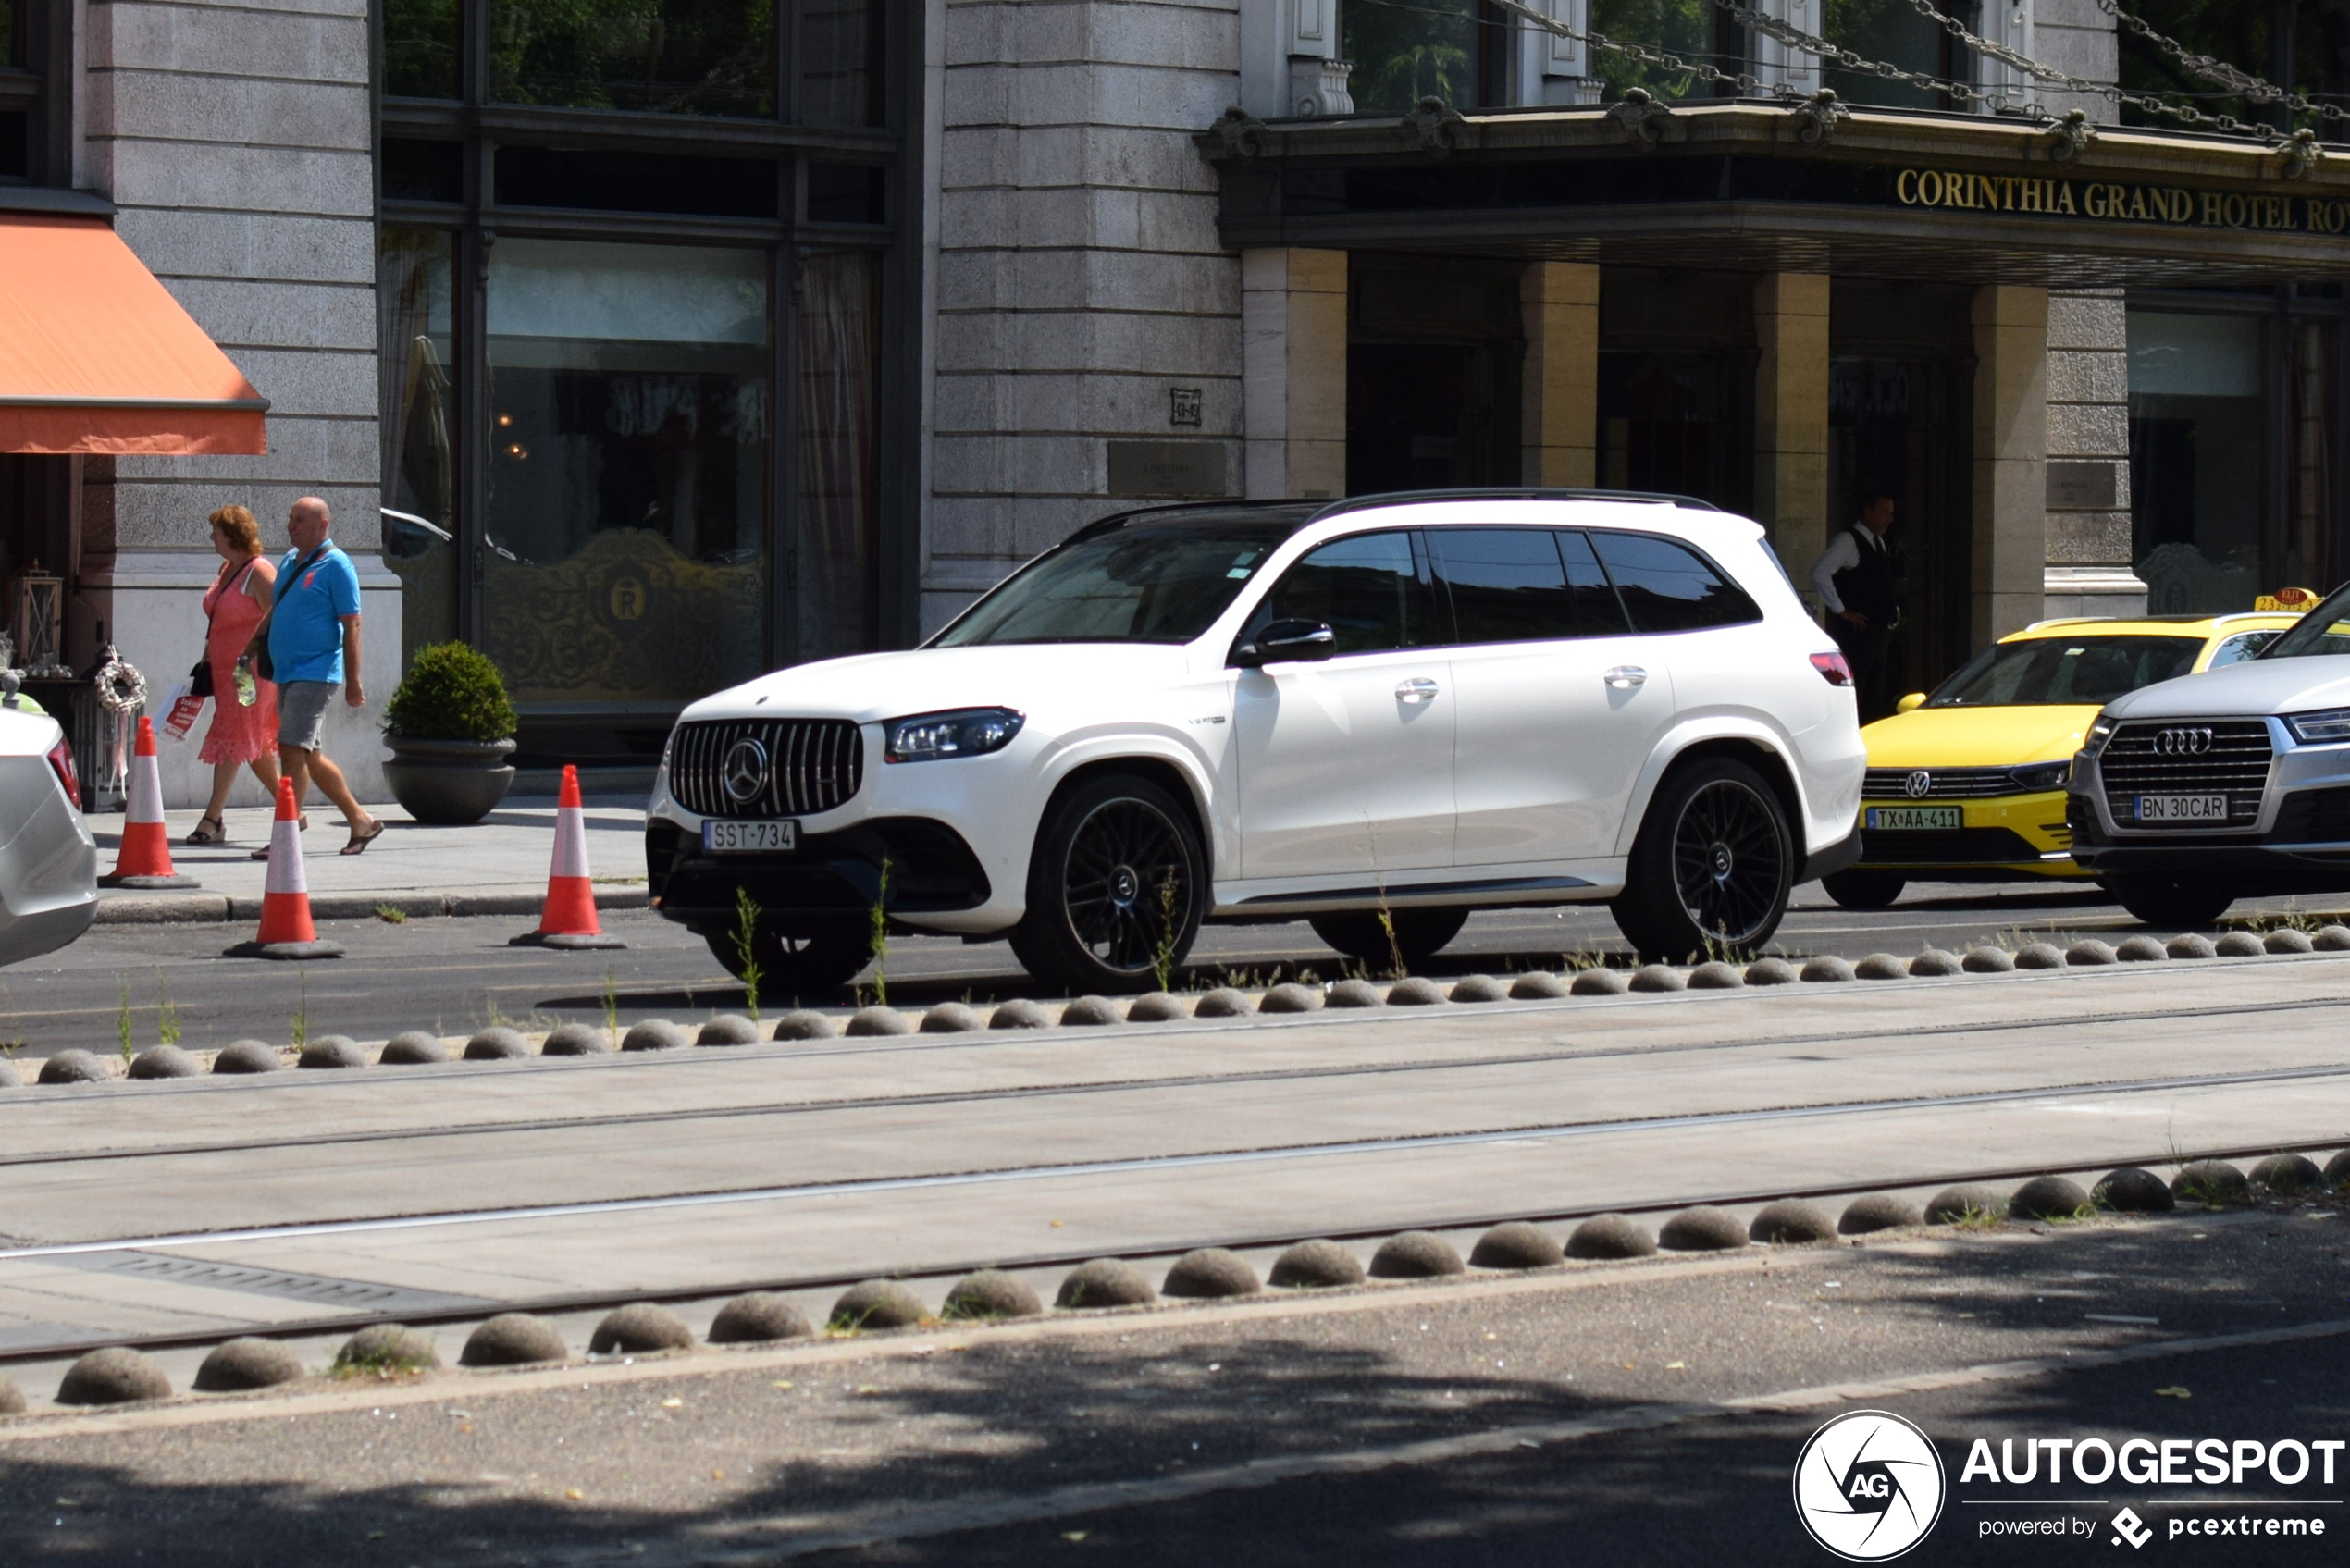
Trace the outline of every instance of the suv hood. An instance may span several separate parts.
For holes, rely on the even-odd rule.
[[[2105,712],[2115,719],[2195,717],[2254,717],[2350,705],[2350,656],[2325,655],[2271,661],[2256,660],[2148,685],[2108,703]]]
[[[843,718],[867,722],[960,708],[1003,706],[1033,714],[1045,703],[1095,690],[1128,695],[1181,681],[1189,667],[1186,647],[1156,644],[1041,644],[925,649],[852,656],[790,667],[699,700],[686,708],[680,722],[731,717],[789,718]]]

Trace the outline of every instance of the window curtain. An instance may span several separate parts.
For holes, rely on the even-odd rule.
[[[796,591],[800,657],[818,659],[873,649],[878,646],[877,517],[878,255],[863,252],[818,252],[799,260],[797,358],[800,432]]]

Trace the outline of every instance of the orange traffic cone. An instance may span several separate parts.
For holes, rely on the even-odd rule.
[[[162,807],[156,747],[151,720],[142,714],[138,720],[135,751],[129,769],[126,819],[116,868],[111,875],[99,879],[102,886],[135,889],[187,888],[200,885],[193,878],[177,873],[171,858]]]
[[[300,840],[300,814],[291,780],[281,777],[267,867],[259,932],[254,940],[228,949],[227,956],[291,959],[341,957],[344,950],[339,944],[318,939],[313,923]]]
[[[511,940],[510,945],[532,945],[569,949],[603,949],[625,947],[623,940],[601,933],[592,889],[586,840],[583,804],[575,765],[564,766],[560,788],[552,863],[538,929]]]

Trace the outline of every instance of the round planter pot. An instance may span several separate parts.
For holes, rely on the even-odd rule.
[[[382,767],[396,801],[418,822],[445,825],[464,825],[480,821],[504,798],[516,772],[506,759],[517,747],[512,737],[488,743],[385,735],[384,743],[392,754]]]

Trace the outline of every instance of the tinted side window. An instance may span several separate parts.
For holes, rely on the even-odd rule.
[[[1643,633],[1688,631],[1758,621],[1762,617],[1754,602],[1694,552],[1677,542],[1651,536],[1597,532],[1591,536],[1636,630]]]
[[[1621,603],[1587,536],[1579,531],[1562,531],[1554,535],[1575,599],[1580,634],[1587,636],[1621,635],[1629,629]]]
[[[1355,536],[1319,547],[1289,569],[1251,619],[1248,636],[1271,621],[1294,619],[1328,623],[1336,635],[1336,653],[1342,655],[1424,646],[1441,639],[1434,633],[1428,585],[1406,531]]]
[[[1498,643],[1564,638],[1577,636],[1575,603],[1557,548],[1550,531],[1532,528],[1486,529],[1434,528],[1425,534],[1436,577],[1450,595],[1459,644]]]

